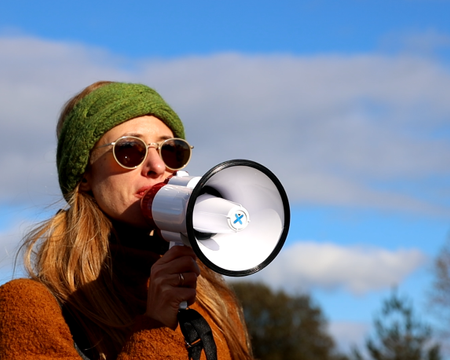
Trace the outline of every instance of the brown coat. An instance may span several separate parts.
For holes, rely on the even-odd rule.
[[[76,351],[70,330],[64,319],[60,306],[56,300],[43,284],[29,279],[18,279],[9,282],[0,287],[0,360],[47,360],[51,359],[68,360],[81,360],[80,356]],[[150,329],[146,324],[145,316],[137,318],[135,330],[131,335],[118,356],[117,360],[152,359],[189,359],[184,344],[184,338],[179,328],[174,331],[168,328]],[[215,335],[215,341],[217,346],[218,360],[231,360],[228,346],[217,327],[206,312],[200,307],[195,304],[191,307],[203,315],[210,325]]]

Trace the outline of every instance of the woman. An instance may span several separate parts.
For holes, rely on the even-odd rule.
[[[178,116],[155,91],[144,85],[108,82],[98,82],[88,87],[69,101],[63,110],[57,126],[58,143],[57,160],[59,184],[69,206],[29,233],[25,242],[25,263],[30,278],[14,280],[0,287],[0,359],[188,359],[188,354],[177,318],[179,304],[184,301],[204,317],[210,326],[216,343],[218,359],[251,359],[251,351],[241,312],[233,295],[221,277],[204,266],[189,247],[178,246],[168,249],[168,244],[153,232],[140,210],[140,201],[145,191],[172,175],[189,162],[191,147],[184,140],[184,127]]]

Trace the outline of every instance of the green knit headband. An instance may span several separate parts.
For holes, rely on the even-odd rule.
[[[177,115],[155,90],[141,84],[119,83],[112,83],[103,86],[90,93],[80,100],[66,116],[58,141],[57,154],[57,165],[60,187],[64,196],[73,191],[85,172],[89,160],[90,152],[101,137],[112,128],[128,120],[145,115],[153,115],[165,123],[172,131],[175,137],[185,138],[183,124]]]

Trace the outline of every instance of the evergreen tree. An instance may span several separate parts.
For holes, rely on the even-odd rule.
[[[433,276],[434,276],[430,294],[429,295],[430,308],[437,317],[440,326],[439,333],[443,341],[443,345],[450,349],[450,271],[450,237],[440,251],[435,259],[433,269]]]
[[[232,283],[232,285],[243,307],[245,317],[252,343],[255,358],[262,360],[335,360],[344,358],[335,354],[335,345],[333,340],[326,331],[326,322],[320,308],[313,304],[308,295],[291,296],[282,291],[275,292],[265,285],[248,282]]]
[[[366,349],[370,359],[377,360],[441,360],[441,355],[440,346],[432,342],[432,331],[430,326],[419,321],[414,313],[412,305],[407,298],[400,298],[394,290],[390,297],[384,301],[381,312],[374,320],[375,336],[368,338],[366,342]],[[363,360],[364,358],[360,351],[355,348],[353,352],[353,359],[359,360]]]

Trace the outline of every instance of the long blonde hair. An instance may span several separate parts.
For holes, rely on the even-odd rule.
[[[91,194],[80,191],[79,184],[68,198],[68,206],[30,232],[25,239],[23,246],[25,250],[24,261],[26,269],[30,277],[41,282],[50,290],[60,303],[69,306],[90,342],[94,345],[101,359],[114,359],[122,347],[130,327],[136,314],[126,307],[117,290],[118,285],[114,277],[109,245],[110,237],[113,227],[111,222],[98,206]],[[252,359],[251,350],[242,312],[233,293],[226,284],[223,278],[199,262],[201,273],[197,285],[197,302],[207,310],[226,340],[233,359]],[[111,82],[96,82],[68,101],[62,112],[57,127],[58,136],[66,114],[79,100],[92,91]],[[237,334],[232,320],[236,315],[240,318],[244,332],[243,336]],[[94,281],[102,285],[92,288]],[[235,312],[233,317],[230,312]]]

